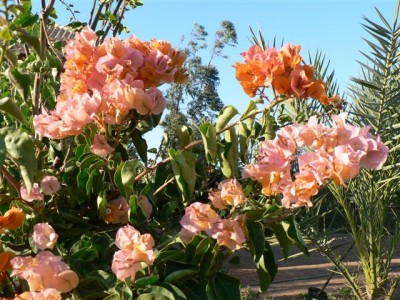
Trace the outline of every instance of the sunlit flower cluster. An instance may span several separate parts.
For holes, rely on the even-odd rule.
[[[182,240],[186,243],[190,241],[194,235],[204,232],[216,240],[219,245],[224,246],[232,250],[238,249],[242,247],[246,240],[245,234],[243,228],[243,215],[232,219],[227,218],[222,219],[214,209],[208,204],[196,202],[185,208],[185,214],[180,222],[183,228],[180,234]],[[209,198],[212,202],[213,206],[218,209],[223,209],[236,206],[244,203],[245,199],[241,185],[234,179],[228,179],[221,182],[217,190],[211,190],[209,194]]]
[[[5,212],[3,216],[0,216],[0,233],[2,233],[6,230],[14,230],[20,227],[24,223],[26,215],[23,211],[23,210],[14,206],[13,205],[10,209]]]
[[[290,44],[285,44],[279,51],[275,48],[266,48],[264,51],[260,46],[256,45],[251,46],[247,52],[241,53],[244,63],[236,62],[234,66],[236,69],[236,77],[239,81],[247,95],[253,97],[267,87],[272,86],[276,94],[305,99],[309,97],[317,99],[323,104],[329,104],[337,100],[337,97],[328,98],[325,92],[326,84],[320,80],[315,80],[314,75],[314,67],[311,65],[302,65],[302,58],[299,54],[301,47]]]
[[[29,192],[23,183],[20,188],[20,193],[21,199],[22,199],[27,202],[37,201],[39,200],[43,200],[45,194],[46,195],[52,195],[56,193],[61,187],[61,185],[57,177],[53,176],[46,176],[41,180],[40,185],[40,187],[38,183],[34,183]]]
[[[30,292],[44,292],[48,289],[54,289],[61,293],[70,291],[78,285],[79,281],[78,275],[74,271],[70,270],[67,264],[63,262],[61,258],[48,251],[43,251],[38,253],[35,257],[29,256],[24,257],[20,256],[16,256],[10,261],[13,269],[11,275],[16,276],[27,281]]]
[[[143,269],[144,267],[152,264],[154,260],[153,248],[155,243],[153,237],[149,234],[140,234],[140,232],[130,225],[126,225],[117,231],[115,243],[119,249],[114,255],[112,265],[112,270],[120,280],[124,280],[128,278],[134,281],[137,272]]]
[[[35,117],[34,124],[37,134],[51,138],[59,139],[81,133],[85,126],[90,123],[95,122],[100,131],[105,131],[106,124],[121,124],[131,110],[136,110],[139,115],[160,114],[166,108],[166,101],[162,94],[156,87],[164,83],[181,83],[187,80],[186,70],[182,67],[187,56],[182,52],[175,49],[166,41],[153,40],[149,42],[143,42],[133,36],[125,40],[113,37],[106,39],[103,44],[97,45],[97,35],[87,26],[71,40],[65,47],[65,53],[66,61],[64,66],[65,70],[61,77],[61,86],[55,110],[49,113],[45,112]],[[99,155],[107,155],[111,150],[104,146]],[[101,144],[105,145],[105,141],[100,136],[95,144]]]
[[[332,179],[337,185],[343,185],[347,179],[353,178],[358,174],[361,167],[377,170],[381,168],[386,160],[388,153],[388,148],[381,140],[379,136],[375,138],[369,132],[369,127],[358,128],[345,122],[346,114],[332,115],[332,128],[319,124],[316,116],[311,117],[306,125],[300,126],[296,124],[287,126],[282,129],[274,140],[267,140],[262,143],[255,163],[246,165],[243,171],[243,177],[249,177],[261,183],[263,195],[283,195],[282,203],[285,207],[296,206],[312,206],[310,197],[316,195],[320,186],[328,179]],[[299,170],[292,180],[291,172],[292,162],[295,158],[296,152],[302,147],[313,151],[297,155]]]

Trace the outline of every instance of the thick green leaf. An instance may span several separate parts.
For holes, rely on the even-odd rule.
[[[40,55],[40,43],[39,38],[25,31],[19,31],[17,34],[18,36],[24,44],[27,44],[33,48],[37,55]]]
[[[265,249],[263,253],[263,254],[258,262],[256,262],[256,267],[259,280],[260,288],[261,291],[266,291],[269,287],[275,276],[277,272],[278,268],[276,264],[274,255],[272,250],[269,244],[265,242]]]
[[[248,105],[245,110],[245,111],[242,115],[240,119],[241,120],[245,119],[247,116],[257,110],[256,102],[252,100],[251,99]]]
[[[289,217],[285,219],[282,223],[282,225],[286,232],[288,237],[292,240],[292,241],[304,254],[309,255],[309,253],[300,231],[295,220],[294,216],[289,216]]]
[[[152,287],[145,289],[144,294],[142,294],[136,299],[141,300],[175,300],[175,297],[173,293],[166,288],[165,287],[157,286],[152,286]]]
[[[246,163],[247,161],[248,140],[251,133],[251,130],[247,128],[247,123],[240,122],[238,126],[239,144],[240,154],[240,158],[243,163]]]
[[[276,224],[272,224],[271,227],[279,243],[282,250],[283,255],[285,259],[287,259],[292,242],[290,238],[288,236],[286,231],[281,223],[274,223]]]
[[[206,158],[208,162],[214,164],[216,163],[217,153],[217,139],[216,130],[213,124],[209,122],[207,122],[198,127],[202,137],[205,150]]]
[[[225,106],[220,112],[216,123],[216,131],[219,132],[223,129],[225,128],[228,123],[234,116],[238,114],[238,112],[236,108],[231,105],[227,105],[229,106]]]
[[[177,183],[182,195],[184,203],[190,203],[192,199],[192,195],[194,188],[196,180],[195,164],[196,158],[195,154],[190,152],[182,151],[176,151],[171,149],[169,153],[171,159],[171,163],[176,180]]]
[[[18,92],[21,96],[24,101],[27,102],[28,94],[29,96],[30,90],[31,80],[29,75],[27,74],[22,73],[16,68],[9,67],[4,73],[11,82],[16,88]]]
[[[179,138],[180,143],[182,148],[186,146],[192,142],[192,136],[193,132],[192,128],[189,127],[185,125],[178,125],[176,130]]]
[[[229,130],[225,131],[225,140],[226,142],[231,144],[231,146],[229,150],[227,158],[230,165],[234,173],[234,177],[239,177],[238,167],[239,153],[238,146],[239,148],[238,141],[238,140],[235,128],[230,128]]]
[[[250,249],[254,257],[254,261],[257,263],[260,259],[262,256],[264,252],[265,240],[263,224],[259,222],[255,222],[247,220],[246,225],[249,235],[250,241],[252,245],[251,249]]]
[[[0,99],[0,111],[3,111],[9,114],[22,123],[24,122],[24,118],[22,113],[18,106],[17,105],[11,98],[7,97]]]
[[[218,272],[215,277],[214,282],[214,288],[217,299],[241,300],[240,281],[240,280],[220,272]]]
[[[224,176],[228,178],[232,178],[237,177],[238,173],[237,165],[237,161],[233,161],[233,150],[234,152],[232,143],[229,143],[225,141],[227,140],[222,140],[222,141],[218,143],[218,149],[219,159],[221,166],[221,170]]]
[[[148,148],[147,143],[145,139],[143,139],[142,134],[139,130],[135,129],[132,134],[131,137],[134,145],[140,157],[145,164],[146,166],[147,164],[147,150]]]
[[[183,270],[181,270],[173,272],[169,274],[165,277],[164,282],[171,283],[182,283],[183,281],[191,279],[192,277],[197,275],[198,273],[198,271],[197,270],[185,269]]]
[[[117,185],[119,188],[122,183],[123,188],[122,192],[126,199],[128,199],[132,193],[133,191],[133,181],[135,177],[137,168],[140,164],[138,161],[134,160],[130,160],[123,163],[121,169],[120,173],[120,177],[117,176],[117,180],[120,179],[119,185],[118,183]]]
[[[33,141],[31,137],[25,132],[18,130],[10,128],[2,128],[0,131],[0,135],[4,140],[8,155],[9,155],[19,168],[21,176],[28,191],[30,191],[34,182],[34,177],[36,173],[37,162],[35,156],[35,146]]]
[[[100,193],[97,198],[97,204],[98,212],[100,219],[104,220],[106,216],[107,212],[107,202],[104,191],[103,193]]]
[[[7,41],[12,39],[12,36],[10,30],[8,26],[2,26],[2,29],[0,31],[0,39],[4,41]]]
[[[143,287],[148,285],[152,285],[158,281],[159,279],[159,275],[153,275],[149,276],[140,278],[135,281],[135,286],[138,287]]]

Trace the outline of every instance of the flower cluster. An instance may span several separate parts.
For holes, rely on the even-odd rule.
[[[245,166],[242,177],[249,177],[261,183],[263,195],[283,195],[282,203],[285,207],[296,206],[312,206],[310,197],[317,194],[319,188],[325,180],[331,179],[338,185],[343,185],[347,179],[353,178],[358,174],[361,167],[377,170],[381,168],[386,160],[388,153],[388,148],[381,140],[379,136],[375,138],[369,132],[369,127],[358,128],[345,122],[346,114],[332,116],[333,126],[327,127],[318,123],[316,116],[311,117],[306,125],[300,126],[296,124],[284,127],[277,135],[274,140],[267,140],[262,143],[255,163]],[[297,156],[299,168],[299,172],[295,176],[293,181],[290,171],[296,152],[301,147],[315,150]]]
[[[185,214],[180,222],[183,228],[180,234],[183,241],[188,243],[194,235],[204,232],[216,240],[219,245],[224,246],[232,250],[241,248],[243,244],[246,240],[243,228],[244,217],[240,216],[233,219],[222,219],[210,205],[196,202],[185,208]],[[221,209],[225,209],[229,207],[234,207],[244,203],[245,199],[241,185],[234,179],[228,179],[221,182],[217,190],[211,190],[209,194],[209,198],[215,208]]]
[[[241,53],[244,63],[236,62],[234,66],[236,69],[236,77],[239,81],[247,95],[254,97],[257,92],[267,87],[272,86],[277,94],[291,97],[306,98],[310,97],[318,100],[323,104],[329,104],[337,100],[337,97],[328,98],[324,91],[326,85],[323,81],[314,79],[314,67],[311,65],[301,65],[302,58],[299,54],[301,47],[290,44],[286,44],[278,51],[274,48],[261,49],[258,45],[251,46],[247,52]]]
[[[28,193],[28,191],[24,185],[21,185],[20,190],[21,199],[26,200],[24,201],[30,202],[38,200],[43,200],[44,195],[42,194],[48,195],[52,195],[58,191],[61,187],[61,185],[56,176],[45,176],[42,180],[40,184],[40,188],[38,183],[34,183],[30,191]]]
[[[113,37],[107,39],[100,45],[96,46],[98,36],[87,26],[71,40],[65,47],[65,53],[66,61],[64,66],[65,70],[61,77],[61,86],[55,110],[36,116],[34,120],[35,129],[40,135],[57,139],[79,134],[88,123],[95,122],[100,131],[105,131],[106,124],[120,124],[132,109],[136,110],[139,115],[159,114],[166,108],[166,102],[162,94],[156,87],[164,83],[181,83],[187,80],[186,70],[182,67],[187,56],[182,52],[175,49],[166,41],[153,40],[149,42],[142,42],[134,36],[124,40]],[[97,142],[104,142],[100,138]],[[106,146],[105,151],[110,151]]]
[[[130,225],[126,225],[117,231],[115,243],[120,250],[114,254],[112,265],[112,270],[116,275],[118,279],[123,280],[129,278],[134,281],[137,272],[143,269],[143,267],[153,264],[154,258],[153,248],[155,243],[153,237],[149,234],[140,234],[140,232]]]
[[[2,216],[0,216],[0,233],[3,233],[5,229],[6,230],[13,230],[18,228],[22,225],[25,220],[26,215],[23,211],[23,210],[14,206],[13,206]]]
[[[119,197],[108,201],[106,205],[106,214],[104,220],[106,223],[119,224],[125,224],[129,222],[129,212],[130,208],[129,204],[123,195]],[[139,195],[137,199],[138,203],[137,203],[144,215],[148,219],[152,212],[152,206],[148,199],[145,195]]]
[[[48,251],[42,251],[34,257],[29,256],[25,257],[17,256],[12,259],[11,263],[13,270],[11,275],[16,276],[27,281],[31,292],[44,292],[48,289],[54,289],[61,293],[70,291],[78,285],[79,281],[78,275],[73,271],[69,269],[68,265],[61,260],[61,257],[55,255]],[[54,294],[52,291],[48,293]]]

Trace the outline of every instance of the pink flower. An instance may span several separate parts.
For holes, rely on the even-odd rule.
[[[140,195],[138,198],[138,204],[140,207],[144,215],[147,219],[149,218],[152,212],[153,208],[147,197],[144,195]]]
[[[153,254],[154,240],[150,234],[145,234],[141,235],[140,232],[130,225],[126,225],[118,230],[117,232],[115,244],[122,250],[127,251],[139,251],[134,255],[140,256],[141,260],[149,264],[153,263],[154,258]]]
[[[29,202],[31,202],[37,200],[43,200],[43,194],[40,193],[40,189],[38,184],[36,183],[34,183],[29,193],[24,185],[21,185],[20,190],[21,198],[26,201]]]
[[[244,203],[245,199],[242,188],[239,182],[235,179],[226,179],[221,182],[219,186],[219,190],[215,191],[210,191],[209,198],[212,202],[214,206],[219,209],[224,209],[230,206],[236,206]]]
[[[57,290],[53,288],[49,288],[39,292],[25,292],[15,297],[14,300],[60,300],[62,299],[60,291]]]
[[[12,276],[16,276],[27,281],[29,286],[30,291],[41,291],[48,288],[53,288],[61,292],[69,292],[79,284],[79,278],[75,272],[69,269],[69,267],[65,263],[61,261],[61,257],[55,255],[48,251],[43,251],[38,253],[35,258],[31,257],[23,257],[17,256],[10,261],[13,268]]]
[[[105,137],[105,136],[100,134],[96,134],[93,141],[92,145],[90,146],[90,150],[92,153],[102,157],[104,157],[113,152],[115,150],[106,142]]]
[[[43,250],[47,248],[52,250],[57,242],[58,236],[55,232],[53,228],[47,223],[37,223],[39,224],[35,224],[33,234],[33,240],[34,244],[40,249]]]
[[[207,231],[211,228],[213,224],[219,222],[220,218],[214,210],[208,204],[204,204],[199,202],[196,202],[185,208],[185,214],[179,223],[183,226],[182,227],[191,232],[196,234],[202,231]]]
[[[129,277],[133,282],[135,279],[136,273],[142,269],[142,262],[139,256],[136,255],[138,251],[128,251],[120,250],[115,252],[112,263],[112,270],[116,276],[120,280],[124,280]]]
[[[112,265],[112,270],[116,275],[118,279],[123,280],[130,278],[134,280],[136,273],[144,267],[142,264],[151,265],[154,260],[154,255],[153,250],[154,244],[154,240],[150,234],[145,234],[141,235],[135,228],[129,225],[126,225],[118,230],[115,243],[121,250],[116,252],[114,255]]]
[[[212,238],[217,239],[217,243],[222,246],[226,246],[228,248],[232,250],[236,250],[242,247],[246,240],[243,230],[237,220],[224,219],[219,222],[214,224],[212,228],[208,233]]]
[[[45,176],[42,180],[40,185],[42,190],[45,195],[51,195],[57,192],[61,187],[60,183],[57,178],[58,177],[52,176]]]

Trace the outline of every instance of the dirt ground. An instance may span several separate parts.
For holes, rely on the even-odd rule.
[[[263,299],[286,300],[295,298],[301,294],[307,294],[309,287],[314,287],[322,289],[334,269],[334,265],[319,253],[314,251],[308,256],[301,255],[278,263],[278,272],[274,281],[266,293],[259,294],[253,299],[265,300]],[[239,254],[241,266],[229,267],[229,274],[241,280],[243,287],[251,290],[258,291],[258,283],[257,274],[252,260],[250,256],[246,251]],[[329,282],[325,290],[328,296],[338,292],[342,288],[347,288],[346,280],[339,275],[335,273]],[[351,251],[346,257],[345,262],[355,273],[360,265],[355,251]],[[393,259],[393,275],[400,276],[400,258]],[[282,257],[279,246],[273,246],[276,258]],[[350,236],[340,236],[340,242],[350,241]],[[400,299],[400,292],[399,294],[392,299]],[[292,254],[298,252],[293,249]],[[310,245],[309,250],[313,247]]]

